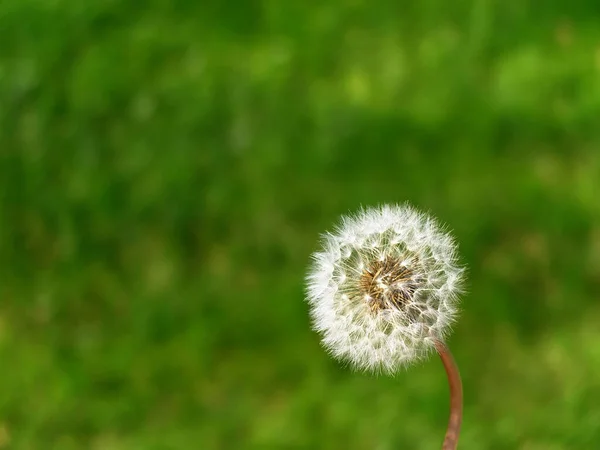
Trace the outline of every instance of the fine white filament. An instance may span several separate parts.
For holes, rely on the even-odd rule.
[[[444,341],[457,314],[458,295],[461,290],[464,269],[458,265],[456,242],[435,219],[405,204],[365,209],[355,215],[343,217],[335,232],[323,235],[322,250],[313,254],[313,261],[308,274],[308,299],[314,329],[321,334],[324,347],[335,357],[348,363],[356,369],[391,373],[425,356],[435,348],[435,339]]]

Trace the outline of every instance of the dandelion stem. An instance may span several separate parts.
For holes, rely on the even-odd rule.
[[[442,342],[436,339],[435,342],[436,349],[443,363],[448,379],[450,394],[450,415],[447,430],[443,444],[442,450],[455,450],[457,447],[462,419],[463,407],[463,395],[462,382],[458,368],[448,347]]]

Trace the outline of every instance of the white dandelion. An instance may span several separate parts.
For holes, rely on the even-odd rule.
[[[322,336],[322,344],[332,355],[357,369],[391,374],[437,350],[441,357],[449,377],[453,398],[460,393],[460,404],[454,404],[453,415],[458,407],[462,412],[462,387],[451,356],[444,342],[457,315],[457,305],[465,270],[458,263],[456,242],[435,219],[407,205],[366,209],[353,216],[344,216],[335,231],[324,235],[322,250],[313,254],[313,263],[307,276],[309,305],[314,327]],[[461,419],[455,417],[453,434],[454,441],[446,444],[455,446]]]

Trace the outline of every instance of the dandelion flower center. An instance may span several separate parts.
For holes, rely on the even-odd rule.
[[[422,283],[415,275],[414,271],[404,263],[397,258],[386,257],[385,259],[372,262],[364,271],[359,280],[359,290],[369,305],[373,313],[388,309],[394,308],[401,311],[411,302],[416,291]]]

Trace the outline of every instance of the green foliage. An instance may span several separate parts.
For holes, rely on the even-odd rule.
[[[461,449],[595,449],[600,445],[600,310],[597,300],[600,276],[600,35],[598,2],[458,1],[217,2],[151,1],[140,7],[133,2],[3,0],[0,4],[0,430],[0,449],[97,449],[432,449],[440,446],[447,418],[447,389],[441,364],[435,359],[390,379],[349,372],[325,354],[310,326],[303,298],[303,276],[318,238],[341,214],[367,204],[409,201],[432,212],[453,229],[469,269],[469,290],[451,343],[465,382],[465,415]]]

